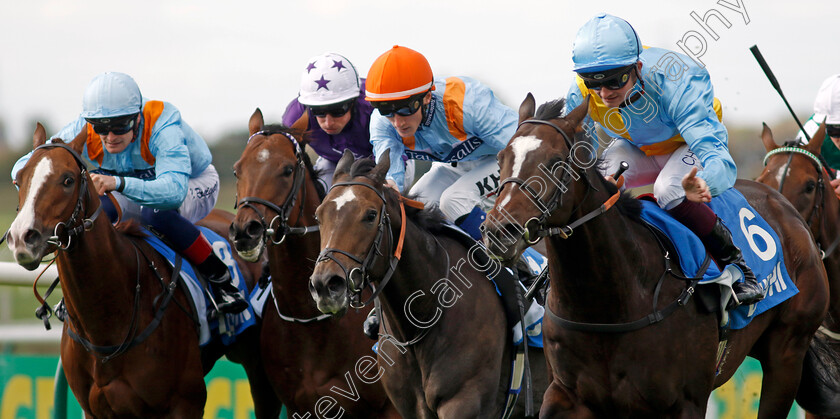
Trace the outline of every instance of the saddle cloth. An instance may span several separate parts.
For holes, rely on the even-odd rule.
[[[733,187],[718,196],[714,197],[709,205],[722,221],[731,231],[734,243],[741,249],[745,262],[754,272],[759,283],[766,292],[765,298],[757,303],[746,306],[740,306],[729,312],[729,327],[733,329],[742,329],[756,316],[770,309],[796,294],[798,290],[788,275],[779,238],[767,222],[754,210],[741,193]],[[686,276],[696,276],[706,256],[705,247],[696,235],[653,202],[642,198],[642,219],[669,238],[677,252],[680,267]],[[727,301],[731,296],[731,285],[743,278],[743,273],[734,265],[727,265],[722,272],[714,263],[710,263],[699,284],[717,284],[721,286],[722,307],[726,306]]]
[[[204,287],[198,279],[192,266],[184,259],[181,265],[180,275],[186,285],[194,305],[200,326],[199,331],[199,346],[204,346],[213,340],[218,339],[225,345],[229,345],[235,341],[236,336],[249,327],[256,324],[254,309],[250,307],[239,314],[225,314],[219,317],[209,317],[215,311]],[[215,254],[227,265],[231,275],[232,282],[248,300],[249,293],[232,253],[228,242],[213,231],[204,227],[198,226],[210,243]],[[144,232],[148,235],[144,238],[152,247],[169,261],[170,265],[174,266],[176,253],[160,239],[149,231]]]

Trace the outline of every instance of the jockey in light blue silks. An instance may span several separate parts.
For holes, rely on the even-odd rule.
[[[638,35],[629,23],[615,16],[600,14],[584,24],[577,34],[573,49],[574,70],[577,74],[567,96],[567,109],[573,109],[589,96],[589,112],[583,126],[590,138],[597,141],[593,123],[598,124],[613,140],[603,153],[602,174],[616,173],[621,160],[630,163],[624,175],[626,188],[653,184],[655,197],[660,206],[700,237],[709,252],[721,267],[732,263],[743,271],[745,281],[732,284],[738,304],[751,304],[763,299],[763,291],[752,272],[744,262],[739,248],[733,244],[730,231],[705,203],[735,184],[736,167],[728,149],[728,134],[721,121],[721,105],[714,95],[708,72],[686,56],[664,49],[643,47]]]
[[[100,196],[101,205],[113,223],[119,220],[117,206],[104,194],[112,192],[124,220],[135,219],[159,232],[201,272],[216,293],[218,309],[225,313],[237,313],[246,309],[248,304],[231,280],[227,265],[216,255],[207,239],[193,223],[207,216],[215,205],[219,191],[219,177],[213,165],[210,150],[202,137],[183,121],[177,108],[166,102],[143,99],[135,80],[123,73],[107,72],[95,77],[84,92],[82,114],[53,137],[70,141],[84,130],[87,137],[81,156],[92,168],[90,177]],[[12,171],[12,179],[29,159],[30,153],[18,160]]]

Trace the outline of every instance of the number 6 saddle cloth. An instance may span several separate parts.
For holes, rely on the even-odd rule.
[[[756,316],[779,304],[797,293],[798,289],[790,278],[785,265],[781,244],[775,231],[751,206],[742,194],[733,187],[718,196],[714,197],[709,205],[731,232],[734,242],[742,251],[744,260],[753,271],[759,283],[766,292],[765,298],[757,303],[739,307],[729,312],[730,322],[729,327],[733,329],[743,328]],[[641,199],[642,207],[641,216],[642,220],[661,232],[670,239],[677,253],[680,267],[686,276],[696,275],[705,260],[706,252],[702,243],[696,235],[653,202],[647,199]],[[731,294],[731,284],[743,279],[743,274],[735,265],[728,265],[721,270],[714,263],[710,263],[699,284],[717,284],[721,286],[722,306],[724,307]]]

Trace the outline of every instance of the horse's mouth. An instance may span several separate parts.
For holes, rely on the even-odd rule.
[[[241,248],[242,244],[239,242],[234,242],[234,246],[237,252],[241,258],[248,262],[256,262],[260,257],[265,247],[263,239],[259,239],[251,248]]]
[[[525,248],[524,244],[524,240],[521,239],[509,244],[503,246],[495,240],[492,240],[485,235],[483,242],[489,252],[489,256],[506,266],[511,266],[518,260],[519,256]]]
[[[27,270],[32,271],[36,269],[40,266],[41,261],[43,257],[40,252],[19,251],[14,254],[16,262]]]
[[[323,313],[332,315],[335,317],[341,317],[346,313],[349,304],[349,300],[346,295],[339,298],[316,298],[316,304],[318,309]]]

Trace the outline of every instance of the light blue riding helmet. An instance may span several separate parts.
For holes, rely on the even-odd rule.
[[[139,88],[134,80],[126,74],[117,72],[105,72],[95,77],[90,83],[84,92],[82,118],[107,118],[135,114],[142,111],[142,98]]]
[[[577,33],[573,48],[574,71],[580,73],[589,73],[603,71],[626,66],[637,62],[642,51],[642,46],[639,36],[633,28],[627,21],[612,15],[603,13],[596,16],[584,24]]]

